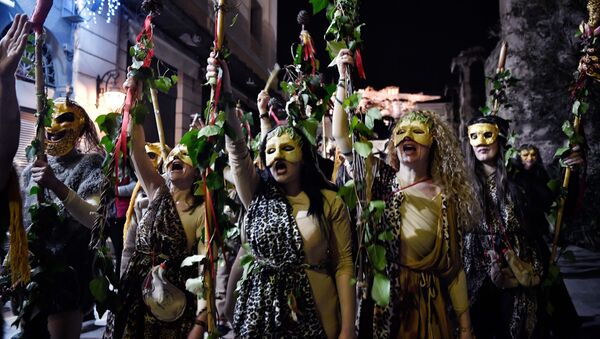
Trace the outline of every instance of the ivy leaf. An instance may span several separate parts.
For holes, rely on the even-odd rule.
[[[213,170],[206,178],[206,180],[207,188],[210,190],[215,191],[220,189],[224,187],[224,181],[221,175]]]
[[[39,186],[32,186],[32,188],[30,190],[29,195],[33,196],[38,194],[39,190]]]
[[[560,158],[568,152],[569,152],[571,148],[567,145],[568,146],[563,146],[558,148],[555,153],[554,156],[554,158]]]
[[[557,192],[560,187],[560,181],[556,179],[552,179],[547,183],[547,187],[553,192]]]
[[[326,48],[332,61],[328,66],[328,67],[332,67],[336,65],[335,59],[338,54],[340,50],[347,48],[347,46],[346,42],[342,41],[327,41],[326,46]]]
[[[300,128],[300,129],[312,145],[316,145],[316,138],[318,126],[319,122],[316,119],[312,118],[307,118],[309,119],[300,120],[298,124]]]
[[[372,150],[372,143],[368,141],[364,142],[354,142],[353,147],[357,152],[360,155],[365,158],[369,156],[371,154]]]
[[[391,230],[387,230],[385,231],[380,233],[377,237],[379,240],[384,241],[390,241],[394,239],[395,238],[393,233]]]
[[[340,187],[337,193],[338,196],[343,199],[346,204],[350,209],[354,209],[356,205],[357,201],[355,190],[354,180],[348,180],[344,185]]]
[[[382,274],[378,272],[374,276],[373,284],[371,292],[371,297],[378,305],[383,307],[389,304],[390,294],[390,282],[389,278]]]
[[[352,108],[356,108],[361,98],[361,97],[360,93],[356,92],[355,92],[344,100],[343,104],[343,108],[345,109]]]
[[[158,77],[153,83],[156,88],[160,91],[164,93],[168,93],[170,90],[173,84],[171,78],[167,77]]]
[[[89,286],[91,293],[98,302],[103,303],[107,298],[108,284],[109,286],[107,279],[103,276],[95,278],[91,282],[90,280]]]
[[[143,104],[141,103],[137,103],[131,110],[131,114],[135,123],[138,124],[143,124],[145,118],[149,111],[147,107]]]
[[[324,9],[328,6],[329,2],[328,0],[310,0],[311,5],[312,3],[313,11],[313,15],[318,13]]]
[[[380,220],[385,208],[385,202],[382,200],[374,200],[369,202],[368,210],[375,220],[378,221]]]
[[[112,140],[108,135],[104,135],[100,141],[100,144],[103,146],[107,153],[112,153],[114,149],[115,145],[113,144]]]
[[[370,129],[373,129],[375,125],[375,120],[378,120],[382,118],[381,112],[378,108],[374,107],[371,108],[370,107],[366,114],[365,123],[366,127]]]
[[[215,125],[206,125],[199,131],[198,136],[198,137],[202,137],[204,136],[208,137],[218,135],[220,134],[222,130],[219,126]]]
[[[570,121],[565,121],[562,126],[562,130],[566,136],[570,139],[575,135],[575,131]]]
[[[386,251],[384,247],[380,245],[376,244],[372,244],[367,247],[368,254],[370,261],[375,269],[382,272],[387,264],[386,256]]]

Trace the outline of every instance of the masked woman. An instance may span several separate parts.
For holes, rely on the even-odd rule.
[[[39,255],[45,258],[33,258],[35,262],[52,260],[54,266],[63,267],[54,271],[44,268],[48,275],[39,286],[52,294],[30,292],[31,303],[38,305],[42,310],[41,315],[35,318],[40,320],[39,324],[24,327],[25,336],[29,330],[41,330],[46,316],[48,321],[48,329],[52,337],[79,338],[83,314],[91,309],[93,300],[90,293],[89,284],[92,276],[91,267],[92,254],[88,249],[90,238],[90,230],[94,222],[96,208],[99,200],[99,189],[102,179],[101,166],[103,159],[95,126],[83,108],[68,98],[59,98],[54,101],[54,109],[51,126],[46,127],[46,151],[48,162],[38,160],[24,170],[22,176],[23,183],[24,211],[37,204],[37,196],[30,194],[33,185],[47,189],[49,200],[59,207],[58,213],[64,219],[61,224],[54,225],[51,230],[44,229],[42,233],[34,235],[44,243],[45,252],[41,253],[34,250],[34,256]],[[25,224],[29,225],[31,221],[29,213],[24,213]],[[82,150],[78,149],[78,145],[85,146]]]
[[[131,145],[131,158],[137,178],[148,197],[149,203],[147,210],[139,222],[135,236],[135,246],[121,280],[119,294],[122,304],[119,312],[109,318],[109,324],[104,335],[105,338],[185,338],[193,326],[197,304],[195,296],[185,290],[185,280],[199,276],[193,269],[180,268],[182,260],[204,247],[199,240],[201,225],[204,225],[204,210],[201,199],[194,195],[194,185],[200,175],[194,166],[185,146],[180,144],[170,152],[166,162],[166,177],[161,176],[145,150],[145,136],[142,124],[131,123],[130,127]],[[133,86],[134,92],[142,90],[141,85],[134,84],[129,79],[125,86]]]
[[[231,109],[228,113],[228,123],[237,136],[226,140],[230,164],[238,194],[247,211],[241,232],[243,241],[247,243],[248,253],[242,247],[234,264],[228,286],[228,302],[231,306],[236,300],[233,324],[237,336],[244,338],[252,337],[295,338],[354,338],[354,289],[351,281],[353,274],[351,251],[351,237],[348,216],[343,202],[337,197],[333,187],[317,167],[314,148],[296,128],[279,126],[268,133],[261,144],[261,160],[266,169],[263,177],[258,174],[244,140],[239,119]],[[238,296],[234,296],[234,289],[241,275],[240,260],[247,253],[254,259],[247,267],[246,278],[241,281]],[[210,57],[207,77],[216,76],[216,61]]]
[[[519,176],[509,171],[504,162],[504,154],[507,148],[508,122],[498,116],[475,117],[469,124],[467,133],[471,147],[467,159],[476,180],[476,188],[483,211],[483,218],[465,237],[465,254],[464,258],[473,313],[475,332],[478,338],[496,337],[505,338],[519,338],[544,337],[539,322],[539,316],[545,307],[540,295],[540,284],[543,280],[548,261],[549,253],[540,235],[539,226],[534,224],[536,214],[543,213],[537,210],[533,201],[547,199],[548,192],[538,196],[519,181]],[[583,164],[583,159],[575,147],[575,151],[565,159],[565,163],[570,166]]]
[[[434,113],[426,111],[414,111],[403,116],[397,123],[392,134],[393,151],[397,154],[399,161],[398,171],[376,158],[371,170],[373,179],[372,198],[386,201],[382,223],[375,227],[381,231],[389,231],[394,235],[390,241],[381,242],[386,249],[386,274],[390,280],[390,300],[387,306],[375,306],[373,314],[373,335],[378,338],[451,338],[454,333],[446,305],[451,302],[459,322],[460,338],[468,338],[472,335],[465,275],[462,265],[462,231],[468,227],[472,219],[471,215],[477,211],[473,189],[470,185],[457,140],[453,133]],[[341,104],[345,98],[346,65],[353,63],[350,51],[342,50],[337,58],[340,80],[335,99],[332,130],[337,145],[348,161],[362,161],[353,158],[351,141],[348,135],[348,122],[347,115]]]

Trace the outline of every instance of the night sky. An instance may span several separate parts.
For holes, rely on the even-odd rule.
[[[378,89],[390,85],[399,86],[402,92],[424,92],[428,94],[443,94],[445,85],[450,81],[450,62],[461,50],[478,45],[483,46],[490,52],[498,40],[495,36],[499,26],[498,17],[498,1],[486,0],[469,0],[403,1],[363,0],[361,6],[361,22],[367,23],[362,33],[365,44],[363,55],[367,80],[361,87],[369,85]],[[299,10],[305,9],[312,13],[312,8],[308,0],[287,0],[278,2],[278,59],[280,64],[291,64],[290,44],[298,41],[300,27],[295,20]],[[330,61],[326,51],[323,36],[328,24],[324,11],[311,19],[309,28],[319,52],[318,57],[322,64],[322,71]],[[327,70],[326,75],[333,74]]]

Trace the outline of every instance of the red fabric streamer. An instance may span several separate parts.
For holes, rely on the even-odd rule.
[[[366,75],[364,69],[362,57],[360,50],[361,49],[356,49],[356,54],[355,52],[356,57],[356,61],[357,69],[360,79],[361,78],[364,80],[366,80]]]
[[[281,126],[281,122],[277,117],[275,113],[271,107],[270,110],[270,115],[279,127],[280,124]]]
[[[130,119],[130,112],[134,99],[134,94],[131,88],[128,88],[123,114],[120,134],[115,146],[114,156],[115,158],[115,170],[116,184],[115,191],[118,192],[118,185],[128,178],[124,177],[122,181],[119,175],[119,156],[121,152],[123,155],[123,163],[126,164],[127,154],[127,132]],[[153,38],[152,21],[152,16],[148,15],[145,20],[143,29],[141,30],[136,39],[137,43],[141,43],[142,37],[145,35],[151,42]],[[144,60],[143,67],[150,67],[151,62],[154,55],[154,50],[152,47],[148,52]]]
[[[43,30],[43,26],[48,14],[51,9],[53,5],[53,0],[37,0],[36,5],[30,21],[32,24],[33,28],[36,33],[41,34]]]

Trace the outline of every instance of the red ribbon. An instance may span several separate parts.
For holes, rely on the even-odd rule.
[[[312,43],[312,39],[308,38],[305,43],[303,47],[304,53],[304,59],[305,61],[310,59],[311,64],[312,68],[312,75],[314,75],[316,71],[315,60],[315,56],[314,58],[315,51]]]
[[[120,134],[115,146],[115,150],[114,154],[115,160],[115,170],[116,184],[115,191],[118,192],[118,187],[122,182],[126,180],[125,176],[122,181],[119,175],[119,156],[122,151],[123,157],[123,163],[126,164],[127,154],[127,132],[130,119],[130,112],[134,99],[134,94],[131,88],[129,88],[127,94],[123,112],[122,122]],[[146,35],[151,42],[153,38],[152,23],[152,16],[148,15],[145,20],[143,29],[141,30],[136,39],[137,43],[140,43],[143,36]],[[143,67],[149,67],[154,55],[154,50],[152,47],[148,52],[143,63]]]
[[[361,78],[364,80],[366,80],[366,76],[363,65],[362,56],[359,49],[356,49],[356,60],[357,70],[360,78]]]

